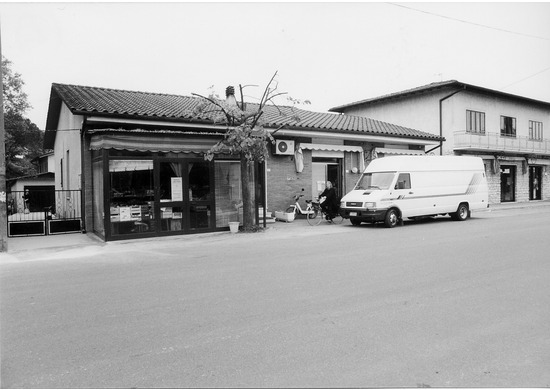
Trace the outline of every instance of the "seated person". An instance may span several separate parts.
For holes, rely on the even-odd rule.
[[[320,199],[321,203],[320,205],[322,209],[327,215],[327,219],[331,219],[338,213],[339,207],[337,195],[331,181],[327,181],[325,190],[319,195]],[[323,200],[320,198],[326,198]]]

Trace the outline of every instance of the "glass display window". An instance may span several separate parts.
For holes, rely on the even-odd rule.
[[[215,161],[215,191],[216,197],[215,201],[216,213],[216,227],[225,227],[229,226],[229,222],[237,222],[242,221],[242,200],[241,177],[240,162],[236,161]]]
[[[153,161],[149,159],[114,159],[109,161],[110,197],[110,212],[111,234],[116,235],[143,233],[155,230],[154,203],[154,192]]]

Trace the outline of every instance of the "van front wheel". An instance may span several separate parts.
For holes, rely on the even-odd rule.
[[[469,214],[469,209],[467,204],[465,203],[461,203],[458,207],[457,211],[456,212],[451,214],[451,218],[454,220],[459,221],[464,221],[468,218]]]
[[[393,228],[397,225],[399,221],[399,217],[398,213],[396,209],[391,209],[387,211],[385,218],[385,226],[389,228]]]

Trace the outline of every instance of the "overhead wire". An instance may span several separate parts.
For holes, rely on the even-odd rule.
[[[545,37],[524,33],[490,26],[461,19],[456,18],[443,15],[407,6],[401,4],[393,3],[389,2],[388,4],[395,6],[430,15],[463,23],[485,28],[503,32],[539,39],[543,40],[550,41],[550,37]]]
[[[521,82],[531,78],[535,76],[550,70],[550,67],[547,68],[542,70],[538,72],[524,78],[520,80],[514,82],[503,87],[501,88],[503,89],[507,88]]]
[[[514,31],[486,25],[465,20],[447,16],[428,11],[418,9],[400,4],[394,3],[389,2],[388,4],[399,7],[418,12],[442,18],[459,22],[493,30],[527,37],[532,38],[550,41],[550,38]],[[540,71],[502,87],[504,89],[536,76],[549,70],[550,70],[550,66]]]

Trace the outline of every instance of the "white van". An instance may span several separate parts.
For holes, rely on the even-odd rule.
[[[412,219],[423,217],[449,214],[454,220],[466,220],[470,215],[471,210],[487,209],[488,205],[488,189],[483,160],[478,157],[454,156],[391,156],[373,160],[366,168],[353,190],[344,196],[341,201],[341,213],[344,218],[349,218],[353,225],[358,225],[362,222],[384,222],[387,227],[394,227],[405,218]]]

